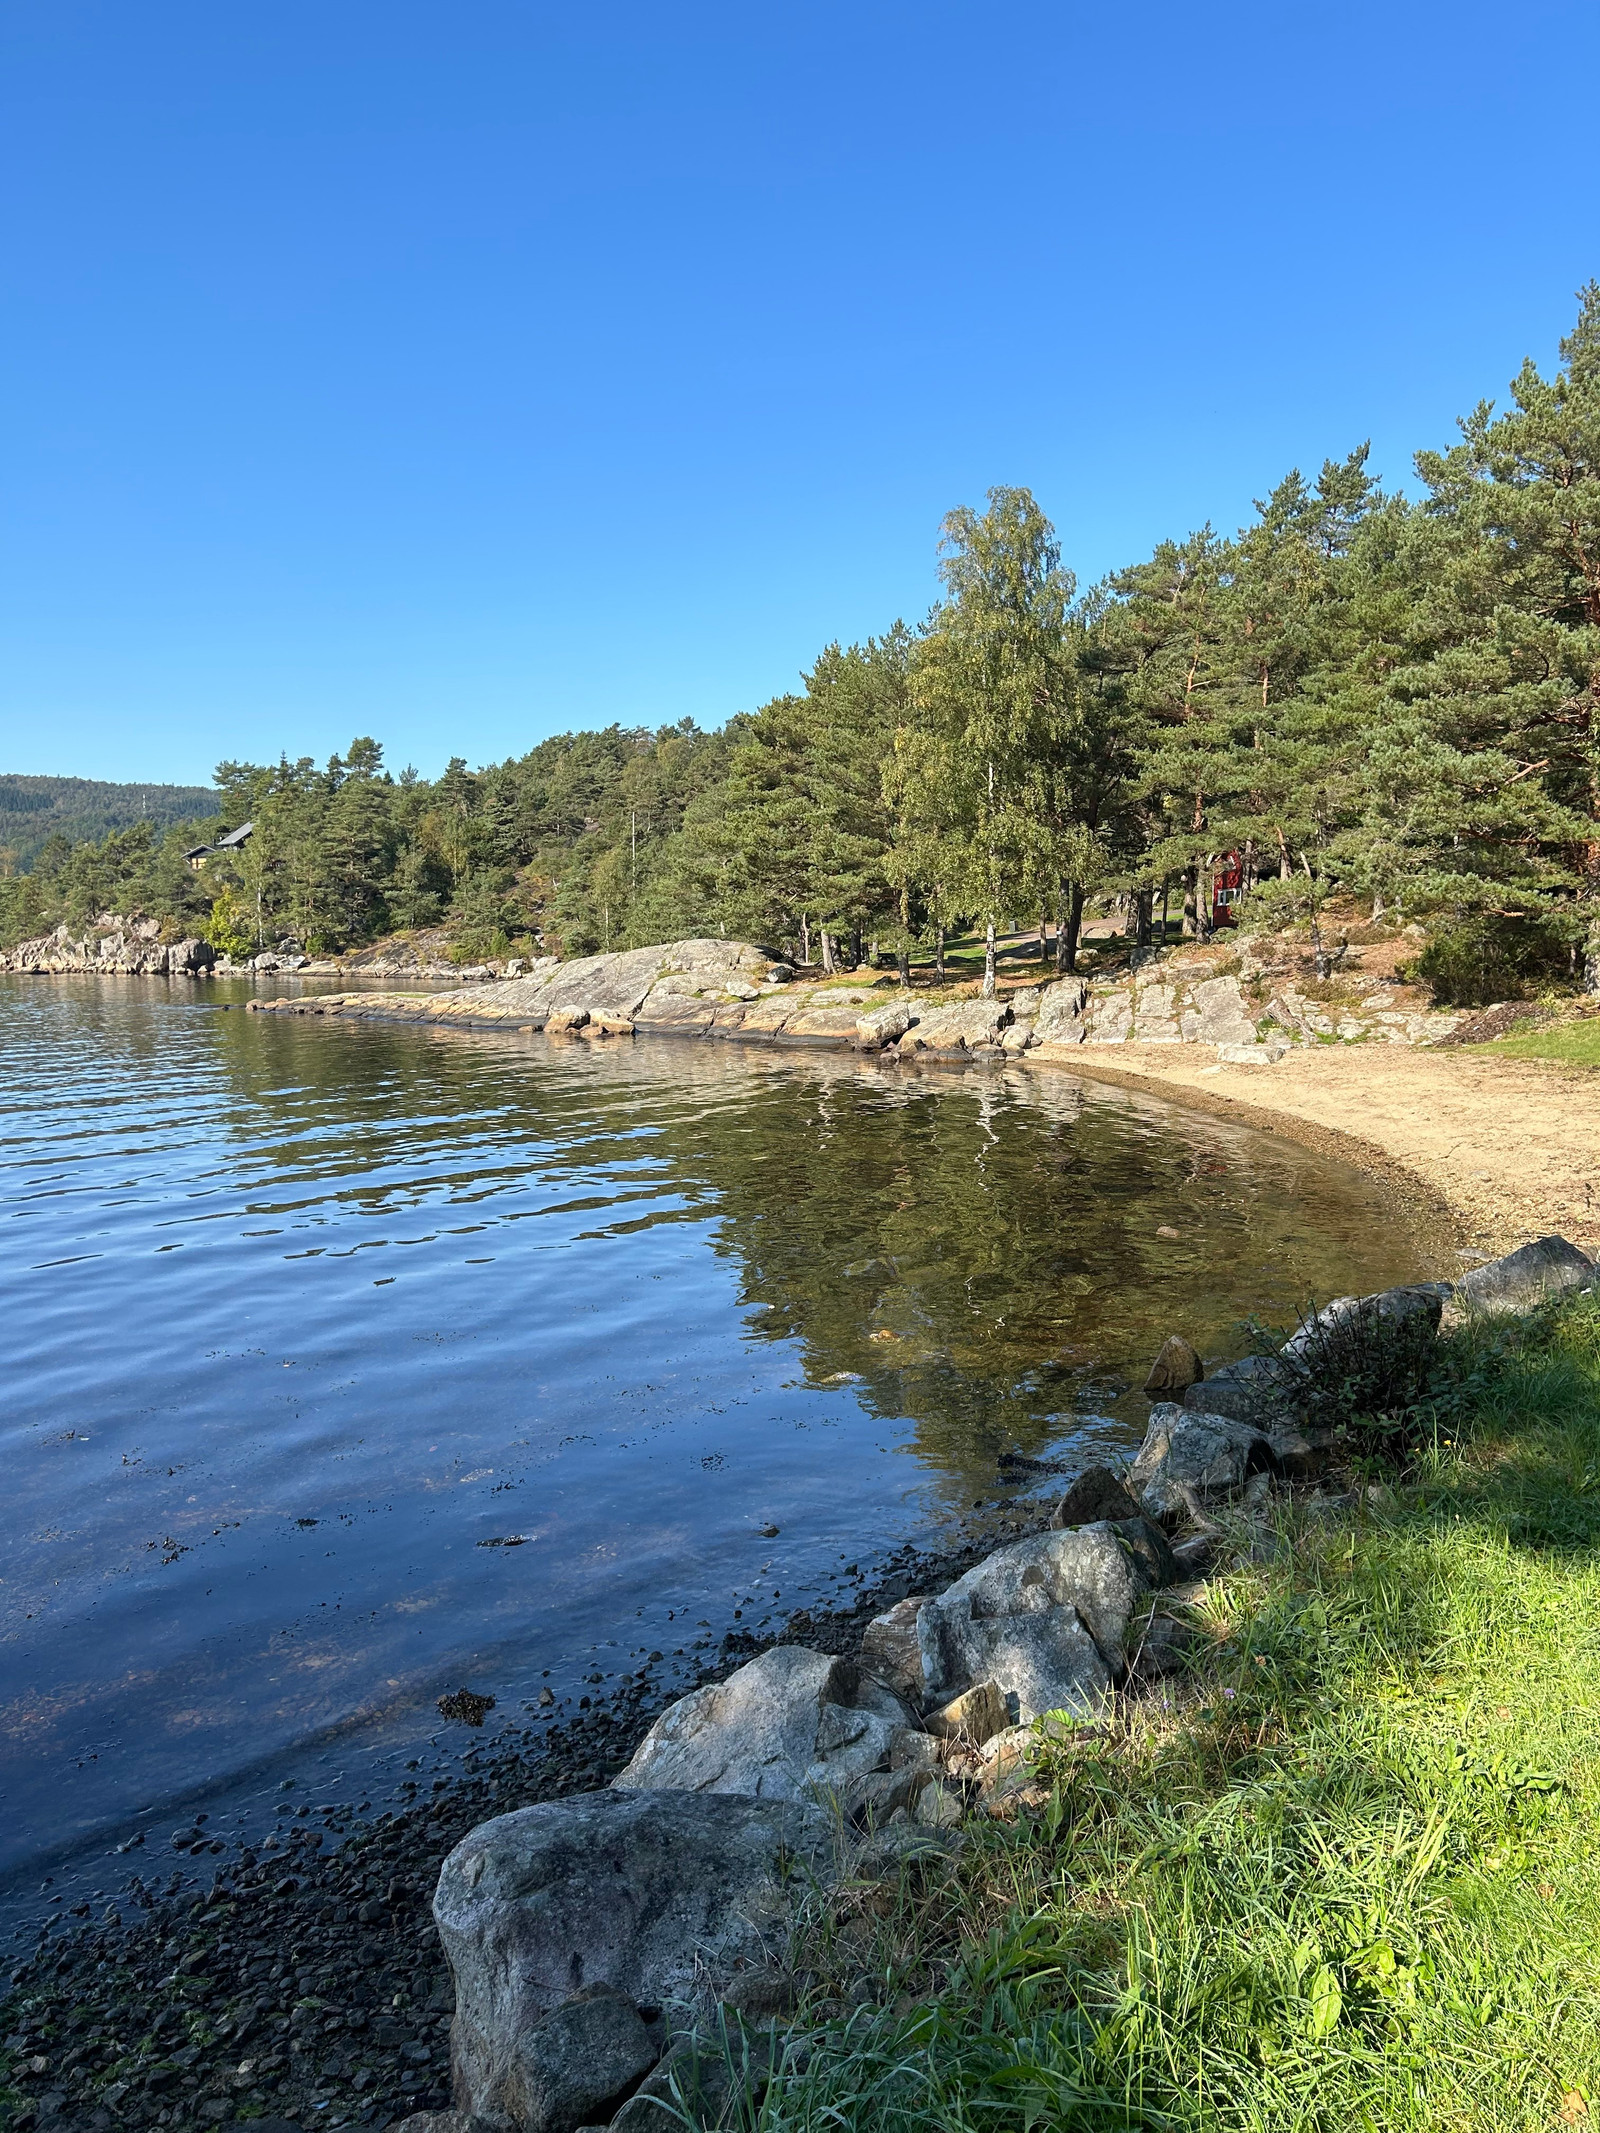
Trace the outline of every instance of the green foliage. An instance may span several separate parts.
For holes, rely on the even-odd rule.
[[[1540,985],[1566,977],[1569,951],[1549,921],[1533,915],[1481,912],[1435,925],[1426,946],[1411,967],[1411,974],[1431,987],[1435,999],[1449,1006],[1480,1006],[1528,997]]]
[[[1500,1357],[1495,1337],[1475,1328],[1436,1338],[1431,1319],[1421,1311],[1400,1318],[1385,1315],[1376,1296],[1319,1312],[1308,1308],[1294,1339],[1281,1349],[1270,1336],[1264,1344],[1273,1358],[1275,1379],[1313,1430],[1331,1430],[1344,1451],[1360,1458],[1407,1462],[1484,1399]]]
[[[475,772],[457,757],[436,782],[386,773],[377,742],[358,738],[343,759],[218,766],[216,815],[168,835],[153,812],[91,844],[37,839],[31,873],[0,881],[3,938],[132,909],[202,928],[224,890],[253,915],[253,936],[341,950],[391,929],[451,924],[466,955],[540,942],[568,956],[698,933],[758,936],[790,954],[856,962],[875,943],[902,956],[975,925],[994,984],[993,932],[1013,918],[1056,918],[1058,966],[1071,969],[1085,901],[1122,897],[1136,940],[1151,939],[1156,901],[1177,901],[1188,933],[1208,934],[1216,869],[1238,861],[1246,919],[1305,924],[1320,977],[1332,966],[1321,928],[1330,903],[1369,902],[1374,918],[1437,920],[1418,972],[1460,1005],[1577,979],[1600,994],[1600,284],[1588,285],[1553,377],[1525,363],[1504,413],[1481,403],[1450,451],[1419,454],[1420,502],[1383,493],[1361,446],[1309,477],[1291,469],[1232,538],[1203,526],[1079,595],[1050,524],[1028,489],[1006,486],[943,521],[940,599],[922,627],[823,651],[801,685],[708,735],[693,724],[564,734]],[[190,873],[181,846],[251,819],[257,830],[243,852]],[[13,786],[0,779],[0,847]]]
[[[1186,1676],[1166,1680],[1115,1724],[1055,1743],[1053,1806],[1009,1824],[972,1819],[960,1856],[905,1865],[868,1910],[857,1888],[836,1898],[798,1952],[818,1983],[765,2100],[739,2121],[753,2133],[1119,2125],[1197,2133],[1433,2133],[1442,2126],[1520,2133],[1588,2122],[1600,2095],[1600,1770],[1593,1753],[1600,1694],[1600,1484],[1600,1308],[1585,1299],[1506,1343],[1492,1389],[1426,1457],[1409,1487],[1330,1519],[1289,1501],[1230,1540],[1193,1622],[1198,1641]],[[1554,1542],[1541,1521],[1558,1501],[1581,1509]]]
[[[235,890],[224,886],[218,891],[206,925],[205,938],[218,953],[241,959],[252,953],[257,945],[254,932],[254,915]]]

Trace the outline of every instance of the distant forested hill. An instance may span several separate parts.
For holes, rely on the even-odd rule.
[[[74,844],[97,842],[112,831],[128,828],[145,819],[158,829],[182,820],[211,818],[217,811],[218,799],[213,789],[158,784],[142,785],[117,784],[79,778],[0,774],[0,868],[7,860],[11,871],[26,872],[50,836],[62,834]]]

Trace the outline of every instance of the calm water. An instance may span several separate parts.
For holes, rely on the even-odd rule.
[[[1061,1074],[902,1075],[853,1061],[646,1041],[618,1048],[219,1012],[229,992],[144,981],[0,979],[0,1275],[4,1284],[6,1539],[0,1595],[0,1866],[17,1889],[77,1846],[95,1856],[152,1812],[308,1767],[325,1793],[355,1793],[441,1731],[433,1699],[463,1682],[498,1697],[495,1723],[519,1722],[545,1682],[563,1696],[656,1650],[692,1659],[731,1622],[777,1620],[886,1547],[998,1498],[995,1454],[1136,1441],[1147,1404],[1133,1392],[1163,1335],[1180,1328],[1213,1355],[1238,1352],[1243,1314],[1434,1270],[1432,1253],[1361,1176],[1278,1140]]]

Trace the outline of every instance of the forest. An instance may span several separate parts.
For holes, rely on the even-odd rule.
[[[240,956],[290,934],[314,952],[336,953],[396,931],[447,925],[461,960],[544,948],[567,956],[703,933],[753,938],[829,968],[877,959],[924,960],[953,932],[984,936],[991,987],[996,934],[1036,925],[1060,970],[1075,968],[1084,913],[1117,905],[1138,942],[1181,917],[1185,933],[1209,933],[1219,869],[1236,885],[1240,919],[1307,927],[1318,955],[1329,908],[1427,925],[1426,973],[1443,996],[1467,1001],[1553,987],[1600,991],[1600,283],[1589,284],[1551,374],[1526,361],[1503,408],[1481,401],[1449,449],[1417,453],[1413,495],[1386,491],[1369,471],[1366,446],[1283,478],[1232,537],[1204,526],[1084,589],[1064,565],[1054,531],[1027,488],[993,488],[984,509],[956,508],[940,529],[940,597],[922,623],[820,652],[799,688],[708,732],[694,723],[567,733],[477,771],[457,757],[436,780],[391,770],[368,737],[330,762],[220,763],[213,814],[173,828],[142,820],[89,843],[58,835],[0,882],[0,933],[8,943],[112,910],[154,916]],[[184,848],[251,820],[243,850],[190,867]]]

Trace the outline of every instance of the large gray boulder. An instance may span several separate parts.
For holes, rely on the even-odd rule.
[[[1222,1366],[1205,1379],[1187,1388],[1179,1404],[1188,1413],[1221,1417],[1268,1432],[1293,1425],[1299,1413],[1299,1403],[1294,1390],[1294,1371],[1285,1368],[1275,1356],[1251,1355]]]
[[[518,2038],[514,2060],[502,2092],[520,2133],[577,2133],[577,2128],[604,2123],[650,2072],[659,2058],[658,2044],[631,1998],[602,1983],[588,1986]]]
[[[1558,1235],[1543,1237],[1472,1271],[1456,1284],[1451,1299],[1453,1316],[1523,1315],[1558,1297],[1595,1285],[1597,1267],[1580,1249]]]
[[[615,1783],[618,1787],[736,1794],[761,1799],[797,1800],[849,1794],[854,1780],[889,1766],[891,1736],[909,1717],[896,1695],[847,1660],[792,1646],[775,1646],[721,1682],[709,1684],[672,1704],[651,1728]]]
[[[909,1001],[897,999],[858,1014],[855,1026],[857,1041],[863,1050],[879,1050],[900,1040],[918,1019]]]
[[[1238,1421],[1222,1413],[1194,1412],[1169,1402],[1153,1406],[1145,1438],[1129,1475],[1133,1490],[1156,1516],[1180,1514],[1188,1507],[1187,1491],[1200,1498],[1224,1496],[1241,1489],[1252,1472],[1272,1469],[1277,1463],[1269,1436],[1251,1423]]]
[[[1254,1017],[1244,999],[1237,978],[1219,977],[1195,983],[1192,988],[1193,1008],[1184,1012],[1181,1019],[1183,1039],[1233,1047],[1254,1047],[1258,1040]]]
[[[1334,1298],[1284,1343],[1281,1354],[1295,1358],[1314,1356],[1320,1335],[1355,1321],[1364,1321],[1371,1326],[1385,1328],[1408,1327],[1425,1339],[1437,1331],[1450,1289],[1446,1283],[1421,1283],[1401,1286],[1361,1297]]]
[[[841,1871],[831,1816],[819,1807],[701,1793],[609,1790],[520,1809],[477,1827],[445,1858],[434,1900],[434,1917],[456,1984],[453,2048],[456,2105],[498,2133],[529,2133],[529,2099],[555,2093],[554,2067],[571,2064],[572,2038],[596,2018],[563,2013],[578,1994],[602,1984],[640,2007],[675,2005],[701,2011],[736,1969],[767,1965],[783,1950],[798,1898],[810,1888],[831,1886]],[[607,2034],[608,2067],[639,2053],[638,2038],[623,2016]],[[530,2133],[544,2133],[557,2122],[546,2117]]]
[[[907,1056],[923,1051],[946,1052],[973,1051],[998,1048],[1003,1030],[1011,1018],[1010,1005],[1002,1000],[964,1000],[928,1010],[898,1041],[898,1051]]]
[[[996,1551],[941,1595],[924,1601],[917,1618],[925,1703],[942,1702],[975,1682],[994,1681],[1005,1694],[1014,1719],[1025,1724],[1046,1711],[1065,1709],[1093,1718],[1102,1714],[1122,1665],[1130,1615],[1150,1580],[1142,1562],[1109,1525],[1100,1524],[1028,1538]]]

